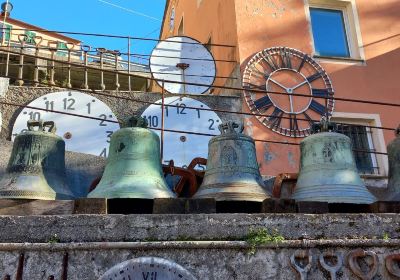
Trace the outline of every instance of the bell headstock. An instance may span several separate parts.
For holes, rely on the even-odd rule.
[[[56,126],[54,122],[53,121],[33,120],[28,120],[27,123],[28,131],[35,131],[35,126],[37,129],[36,131],[47,132],[55,134],[56,132]],[[47,131],[46,129],[47,127]]]
[[[132,116],[132,117],[128,119],[126,126],[127,127],[137,127],[146,128],[148,127],[148,123],[147,119],[139,116]]]
[[[221,134],[238,134],[243,132],[244,128],[243,124],[239,124],[233,121],[228,121],[219,125],[218,128],[220,130]]]

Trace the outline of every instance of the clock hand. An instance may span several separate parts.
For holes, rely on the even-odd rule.
[[[284,91],[288,91],[288,88],[287,88],[278,82],[271,78],[269,78],[269,80],[277,85],[282,88],[286,90]]]
[[[308,83],[307,79],[306,81],[304,81],[301,83],[291,88],[292,90],[292,91],[302,86],[307,83]]]
[[[293,105],[292,94],[289,93],[290,108],[291,112],[292,114],[294,110],[293,109]]]

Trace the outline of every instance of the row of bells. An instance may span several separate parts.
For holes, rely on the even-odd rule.
[[[160,161],[160,141],[158,135],[148,129],[146,119],[133,117],[128,126],[119,130],[112,135],[110,144],[109,155],[103,176],[96,188],[88,194],[88,198],[141,198],[145,199],[164,198],[172,198],[176,196],[169,188],[164,178]],[[44,200],[63,199],[74,199],[73,194],[66,184],[65,165],[65,142],[55,134],[55,126],[54,122],[29,121],[27,131],[18,135],[15,140],[6,175],[0,178],[0,198],[21,199],[40,199]],[[297,184],[292,198],[298,201],[319,201],[333,203],[348,203],[369,204],[375,202],[376,198],[367,190],[358,173],[352,151],[351,140],[345,135],[322,129],[321,131],[306,138],[301,142],[301,154],[300,171]],[[259,171],[254,140],[243,133],[243,126],[228,121],[219,126],[221,134],[210,139],[207,166],[203,182],[194,198],[213,198],[220,200],[262,201],[270,196],[265,187]],[[400,184],[400,137],[398,137],[388,146],[390,170],[389,190],[395,190]],[[392,199],[397,201],[396,192],[392,191]],[[327,127],[325,122],[322,127]]]

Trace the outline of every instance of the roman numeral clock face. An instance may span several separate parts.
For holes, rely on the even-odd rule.
[[[275,47],[261,51],[251,58],[247,65],[243,74],[243,83],[245,99],[252,113],[254,113],[261,123],[276,132],[286,136],[295,137],[304,137],[309,135],[313,122],[320,120],[322,116],[327,116],[328,120],[332,114],[334,106],[333,96],[334,92],[330,79],[323,68],[318,63],[305,53],[294,49],[283,47]],[[325,97],[332,97],[328,99]]]

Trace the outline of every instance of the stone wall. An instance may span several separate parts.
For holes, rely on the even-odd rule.
[[[329,274],[321,265],[319,259],[321,254],[336,253],[343,262],[337,274],[337,279],[358,279],[355,273],[354,263],[360,266],[360,274],[376,268],[376,276],[367,279],[399,279],[391,276],[386,265],[392,268],[388,256],[399,259],[393,255],[400,253],[400,219],[398,215],[386,214],[375,215],[369,214],[338,215],[272,214],[248,215],[244,214],[214,214],[210,215],[89,215],[33,217],[0,217],[0,225],[2,229],[0,233],[0,278],[8,274],[15,280],[19,265],[23,269],[23,279],[47,279],[53,275],[55,279],[84,280],[96,280],[113,266],[130,259],[141,257],[159,257],[178,263],[190,272],[198,279],[204,280],[225,279],[295,279],[298,274],[293,268],[290,258],[293,254],[311,256],[311,266],[306,279],[330,279]],[[286,240],[261,244],[253,248],[244,240],[250,230],[260,228],[269,230],[280,234]],[[356,257],[361,252],[370,256],[364,257]],[[300,266],[301,257],[294,262]],[[62,275],[65,271],[69,272],[67,278]],[[327,256],[326,263],[331,264]],[[395,260],[394,267],[399,264]]]

